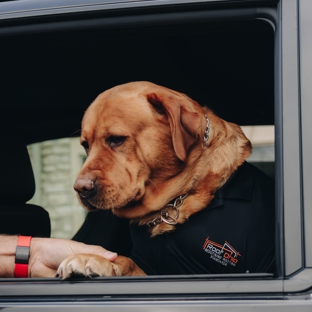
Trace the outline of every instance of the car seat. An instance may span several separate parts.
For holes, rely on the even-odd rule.
[[[0,155],[0,234],[10,234],[25,235],[41,237],[50,237],[51,229],[50,220],[48,212],[41,207],[31,204],[25,203],[32,198],[35,192],[35,182],[32,168],[28,152],[25,144],[15,138],[1,138],[2,148]]]

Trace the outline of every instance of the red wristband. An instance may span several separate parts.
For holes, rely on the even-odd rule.
[[[32,237],[30,236],[19,236],[18,239],[16,250],[15,259],[15,263],[14,276],[17,277],[28,277],[28,262],[30,254],[30,244]]]

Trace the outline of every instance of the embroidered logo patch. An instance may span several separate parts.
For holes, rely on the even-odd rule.
[[[210,258],[215,261],[225,266],[229,265],[236,266],[239,260],[240,259],[237,258],[241,256],[239,252],[234,249],[226,240],[223,245],[221,245],[217,243],[212,241],[211,241],[208,236],[203,246],[203,250],[206,252],[210,254]]]

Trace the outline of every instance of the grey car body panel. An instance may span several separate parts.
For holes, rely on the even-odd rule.
[[[252,309],[256,311],[311,311],[312,305],[311,297],[312,279],[312,233],[310,225],[312,220],[311,194],[310,189],[312,184],[310,119],[312,112],[310,103],[312,96],[311,80],[312,66],[311,22],[312,4],[311,0],[282,0],[278,2],[277,11],[271,7],[278,1],[153,1],[102,1],[92,2],[69,0],[60,2],[52,1],[18,1],[0,3],[0,21],[12,21],[25,18],[64,15],[74,13],[173,5],[204,4],[245,4],[244,8],[224,8],[213,11],[197,11],[197,18],[208,19],[258,18],[265,19],[274,25],[276,33],[275,96],[276,116],[276,170],[277,214],[278,218],[277,235],[279,277],[275,278],[264,275],[251,275],[246,279],[238,275],[225,277],[209,276],[166,277],[116,278],[95,279],[91,281],[62,281],[54,279],[38,279],[28,280],[0,279],[0,309],[14,311],[143,311],[205,311],[248,311]],[[45,24],[11,25],[7,27],[0,27],[0,34],[7,35],[17,32],[25,34],[40,29],[44,31],[76,27],[78,22],[83,27],[93,26],[97,23],[101,26],[123,23],[141,23],[159,20],[160,15],[154,14],[149,16],[139,15],[125,18],[111,18],[91,20],[52,22]],[[172,12],[160,16],[167,19],[177,18],[181,20],[194,17],[185,12]],[[273,5],[266,8],[247,5],[260,3]]]
[[[266,293],[268,292],[281,293],[283,289],[283,284],[282,280],[276,279],[259,279],[259,275],[255,280],[238,279],[240,278],[233,276],[227,280],[217,280],[211,276],[201,277],[188,277],[184,279],[172,277],[171,279],[167,277],[161,278],[141,277],[140,279],[128,277],[99,279],[93,280],[92,282],[80,281],[82,282],[49,280],[43,281],[30,281],[26,279],[17,283],[7,282],[3,281],[0,286],[0,292],[2,296],[14,296],[33,295],[33,294],[45,296],[50,295],[69,295],[73,294],[86,295],[111,295],[109,296],[121,295],[125,296],[130,295],[141,295],[146,296],[186,294],[191,295],[218,294],[225,292],[230,293]]]
[[[44,304],[37,305],[29,304],[16,304],[4,306],[3,311],[17,312],[22,311],[26,312],[39,311],[51,312],[58,311],[68,311],[91,312],[108,311],[115,312],[124,311],[135,312],[156,311],[154,312],[164,311],[168,312],[173,311],[194,311],[198,312],[205,311],[217,311],[221,312],[230,311],[234,312],[239,311],[261,311],[265,312],[269,311],[284,312],[292,312],[295,310],[299,312],[311,311],[311,306],[308,301],[301,301],[261,300],[257,301],[256,305],[254,300],[242,301],[236,300],[224,302],[225,301],[213,301],[209,302],[200,300],[198,301],[189,301],[185,302],[175,301],[170,302],[164,301],[153,301],[118,303],[109,303],[104,306],[100,303],[82,303],[69,305],[65,304],[57,304],[53,303],[48,306]]]
[[[29,0],[31,1],[7,2],[2,3],[0,7],[0,19],[13,18],[41,16],[55,14],[75,13],[84,12],[89,12],[101,10],[129,9],[129,8],[161,6],[168,6],[186,4],[211,3],[221,3],[227,1],[221,0],[148,0],[111,0],[97,1],[75,0],[66,0],[61,2],[61,6],[58,1],[52,0],[47,1]],[[233,2],[256,2],[251,0],[240,1],[232,0]],[[263,2],[269,2],[264,0]],[[260,2],[262,1],[255,1]]]
[[[301,225],[301,207],[300,203],[301,199],[300,160],[299,111],[298,85],[299,74],[298,59],[297,4],[297,2],[286,0],[280,5],[281,15],[280,26],[282,66],[279,74],[282,81],[283,87],[281,91],[282,98],[283,134],[283,171],[284,175],[283,179],[284,183],[284,198],[284,224],[285,246],[285,272],[287,276],[302,268],[302,248]]]
[[[312,22],[310,14],[312,7],[312,1],[300,0],[299,12],[300,20],[299,18],[300,40],[300,73],[301,89],[300,87],[301,105],[302,131],[302,148],[303,166],[302,170],[303,174],[303,193],[304,215],[305,247],[305,259],[307,267],[312,267],[312,228],[311,226],[312,222],[312,195],[311,191],[312,187],[312,169],[311,167],[312,151],[311,122],[312,114],[312,107],[311,103],[312,97],[311,83],[312,79],[312,61],[311,57],[312,53],[312,37],[311,32]]]

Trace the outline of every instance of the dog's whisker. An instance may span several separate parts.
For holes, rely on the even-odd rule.
[[[112,211],[114,208],[114,203],[112,199],[110,197],[111,207]]]
[[[69,136],[73,137],[77,135],[79,135],[80,137],[81,133],[81,129],[78,129],[76,130]]]
[[[147,179],[147,181],[151,182],[151,185],[152,183],[155,187],[158,193],[159,191],[158,187],[151,179]]]

